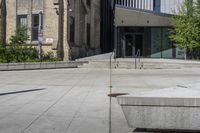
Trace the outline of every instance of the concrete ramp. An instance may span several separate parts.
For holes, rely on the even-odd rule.
[[[80,58],[76,60],[79,61],[92,61],[105,60],[109,60],[111,56],[113,60],[114,56],[113,52],[109,52],[111,53],[108,53],[97,55],[87,57],[83,58]]]
[[[122,108],[130,128],[155,129],[166,130],[186,130],[193,131],[200,130],[200,83],[195,85],[185,86],[180,86],[166,89],[149,91],[150,92],[143,92],[134,94],[127,96],[121,96],[117,98],[119,103]]]

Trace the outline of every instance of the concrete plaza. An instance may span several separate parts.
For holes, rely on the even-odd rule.
[[[109,98],[106,96],[109,92],[109,69],[100,69],[78,68],[76,69],[39,70],[35,71],[20,71],[0,72],[0,133],[108,133]],[[120,92],[131,93],[156,89],[160,89],[180,85],[182,86],[200,82],[200,68],[198,69],[185,69],[163,70],[135,70],[121,69],[113,70],[112,74],[113,92]],[[113,133],[131,133],[133,129],[129,129],[123,113],[115,98],[112,101],[112,129]]]

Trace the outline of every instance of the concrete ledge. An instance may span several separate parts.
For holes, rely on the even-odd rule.
[[[39,62],[23,63],[8,63],[0,64],[0,71],[6,71],[23,70],[28,70],[45,69],[51,69],[68,68],[77,68],[79,66],[83,65],[83,64],[88,62],[85,61],[70,61],[66,62]]]
[[[192,86],[190,86],[187,88],[176,87],[167,89],[160,90],[156,90],[148,92],[138,93],[133,95],[127,96],[121,96],[117,98],[119,103],[121,106],[127,120],[129,127],[134,128],[154,129],[169,130],[200,130],[200,93],[200,84]]]

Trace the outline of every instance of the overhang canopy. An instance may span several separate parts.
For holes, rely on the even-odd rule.
[[[122,7],[120,6],[116,6],[115,9],[115,25],[116,27],[129,26],[136,26],[153,27],[168,27],[172,26],[172,24],[170,18],[172,15],[161,13],[156,13],[152,11],[148,11],[131,8]]]

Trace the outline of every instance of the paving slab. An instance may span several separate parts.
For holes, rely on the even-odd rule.
[[[109,97],[108,99],[109,89],[109,69],[92,69],[78,68],[76,69],[68,69],[46,70],[22,71],[0,72],[0,94],[10,92],[17,92],[34,89],[45,88],[45,90],[3,95],[0,96],[0,133],[22,133],[20,132],[29,133],[65,133],[108,133]],[[123,92],[132,94],[137,93],[142,93],[147,91],[160,89],[173,86],[191,84],[200,82],[199,75],[200,77],[200,69],[162,70],[131,70],[121,69],[112,71],[112,78],[113,92]],[[118,104],[116,99],[112,98],[112,129],[113,133],[132,133],[133,129],[129,128],[125,117],[121,108]]]
[[[50,116],[47,115],[43,116],[36,122],[26,131],[24,132],[29,133],[41,133],[42,130],[42,133],[64,133],[66,129],[66,124],[67,126],[70,122],[70,120],[66,118],[65,120],[63,117],[54,116]]]
[[[10,116],[6,117],[5,118],[0,120],[0,132],[3,133],[20,133],[25,127],[27,123],[32,122],[30,121],[36,117],[33,115],[16,114],[11,114],[13,115],[8,115]]]

